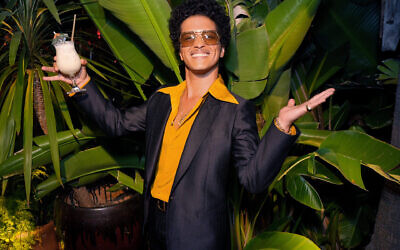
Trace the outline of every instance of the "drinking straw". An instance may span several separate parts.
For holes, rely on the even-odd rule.
[[[71,41],[73,41],[74,37],[75,26],[76,18],[76,14],[74,14],[73,24],[71,37]]]

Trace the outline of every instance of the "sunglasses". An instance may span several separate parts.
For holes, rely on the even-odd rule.
[[[203,42],[207,45],[215,45],[219,44],[219,36],[216,30],[196,30],[195,31],[185,32],[181,33],[180,38],[180,43],[181,47],[189,47],[193,45],[196,39],[196,37],[200,35],[201,38]]]

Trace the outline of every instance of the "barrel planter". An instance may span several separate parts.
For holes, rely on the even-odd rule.
[[[96,207],[80,207],[75,204],[68,204],[66,196],[57,198],[55,204],[55,219],[57,235],[63,241],[65,250],[74,249],[94,249],[98,250],[121,249],[128,249],[133,250],[138,249],[142,249],[143,241],[141,234],[142,226],[142,203],[140,194],[135,194],[124,198],[123,201],[110,201],[105,204],[102,204]]]

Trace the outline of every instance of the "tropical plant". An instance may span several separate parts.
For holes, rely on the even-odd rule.
[[[32,0],[34,1],[9,1],[1,10],[1,36],[6,39],[1,49],[0,104],[0,164],[21,149],[24,156],[23,169],[27,199],[29,204],[31,184],[32,160],[33,146],[34,109],[44,133],[49,135],[50,143],[50,152],[55,171],[60,181],[60,172],[59,153],[57,137],[57,127],[66,127],[73,131],[72,121],[65,102],[61,85],[59,84],[50,85],[46,82],[41,80],[42,73],[41,66],[51,64],[51,56],[44,50],[49,43],[53,30],[58,30],[58,25],[62,22],[68,22],[71,17],[60,18],[59,13],[53,1]],[[75,5],[60,5],[59,10],[61,14],[77,9]],[[8,180],[3,177],[3,194]],[[56,119],[63,116],[63,121]]]
[[[261,47],[253,51],[254,44],[245,50],[245,45],[257,39],[255,31],[264,25],[259,13],[268,13],[262,17],[273,27],[285,28],[284,23],[288,19],[305,18],[301,13],[308,13],[306,6],[313,8],[312,1],[284,1],[276,7],[274,1],[235,1],[234,10],[238,5],[242,9],[241,16],[246,12],[247,18],[241,20],[234,30],[236,45],[232,45],[226,59],[227,68],[230,73],[229,82],[233,91],[258,103],[264,121],[260,123],[262,128],[260,134],[264,134],[267,128],[282,106],[286,105],[290,91],[298,104],[308,100],[312,94],[327,83],[338,89],[365,88],[364,86],[380,88],[373,80],[373,76],[377,63],[377,43],[379,19],[378,7],[376,3],[360,4],[356,2],[338,1],[323,1],[316,15],[317,21],[307,37],[308,38],[290,64],[284,67],[287,61],[276,63],[273,56],[277,52],[260,53]],[[321,106],[295,123],[303,131],[297,143],[308,147],[297,147],[296,154],[301,156],[289,156],[276,180],[269,188],[269,200],[267,196],[253,215],[243,208],[243,194],[237,191],[234,200],[235,230],[236,244],[240,249],[255,233],[255,225],[265,202],[272,200],[277,219],[271,223],[281,230],[288,230],[305,234],[321,245],[352,247],[358,246],[369,234],[360,229],[360,222],[372,221],[374,209],[353,211],[349,214],[344,213],[342,205],[327,202],[329,209],[325,207],[320,195],[315,186],[315,180],[340,185],[344,184],[342,177],[365,191],[361,165],[368,167],[392,182],[399,183],[397,166],[400,160],[400,153],[398,149],[366,134],[360,126],[346,127],[350,114],[358,107],[352,107],[348,101],[341,105],[337,105],[331,100],[326,111]],[[294,217],[290,197],[307,206],[320,212],[321,237],[313,237],[310,229],[304,230],[298,224],[305,224],[301,217]],[[370,107],[382,116],[378,119],[372,112],[364,117],[365,122],[371,130],[381,128],[390,124],[392,109],[390,105],[377,102],[377,106]],[[389,61],[379,68],[384,74],[379,77],[383,80],[389,80],[394,75],[396,62]],[[292,51],[284,51],[285,47],[284,43],[278,54],[283,58],[290,58]],[[261,68],[266,64],[259,63],[255,65],[253,61],[282,66],[281,68]],[[294,25],[287,21],[288,34],[294,32],[289,29],[306,21],[297,21]],[[274,11],[283,20],[281,24],[273,23]],[[286,199],[281,205],[277,200],[275,192]],[[298,8],[291,6],[283,10],[284,3],[288,4],[296,2]],[[387,110],[388,115],[383,116],[383,106]],[[272,36],[259,35],[267,40]],[[282,14],[292,12],[289,18]],[[357,214],[357,219],[351,220],[353,214]],[[251,39],[249,29],[254,33]],[[349,129],[345,131],[333,131],[340,129]],[[349,230],[347,236],[343,229]],[[322,241],[323,236],[330,239]],[[293,12],[299,11],[297,17]],[[286,41],[296,43],[292,39]],[[287,45],[286,48],[297,47]],[[265,71],[269,75],[265,79]],[[283,211],[288,211],[283,217]],[[365,43],[366,38],[371,42]]]

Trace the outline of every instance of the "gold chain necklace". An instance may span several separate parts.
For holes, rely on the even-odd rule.
[[[206,98],[208,95],[208,93],[202,97],[202,100],[200,104],[192,114],[186,119],[187,115],[189,114],[191,110],[187,112],[187,113],[182,116],[182,117],[178,122],[178,127],[181,127],[184,123],[184,122],[188,120],[195,114],[196,114],[201,107],[204,103],[206,99]],[[171,126],[173,126],[178,115],[178,113],[171,123]]]

